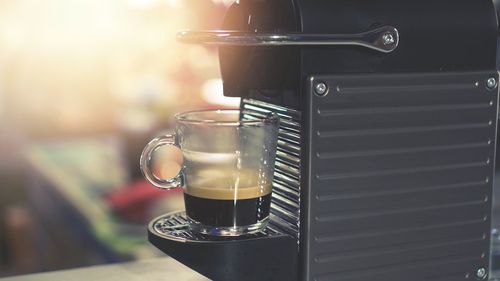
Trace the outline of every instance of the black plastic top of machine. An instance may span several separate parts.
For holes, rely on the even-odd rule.
[[[229,96],[251,97],[290,106],[295,108],[299,107],[300,94],[303,90],[305,78],[313,74],[431,72],[490,70],[495,69],[497,26],[497,19],[491,0],[427,0],[423,1],[403,0],[241,0],[239,4],[234,4],[227,13],[222,28],[228,30],[237,30],[257,32],[320,34],[353,34],[363,32],[384,25],[394,26],[400,33],[400,42],[396,50],[390,53],[384,53],[358,46],[347,45],[343,46],[250,46],[220,47],[220,59],[221,71],[224,82],[224,95]]]

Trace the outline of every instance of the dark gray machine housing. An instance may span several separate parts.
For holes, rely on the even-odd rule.
[[[258,280],[286,280],[278,273],[281,269],[304,281],[452,281],[486,279],[490,268],[490,234],[498,102],[498,74],[495,67],[497,40],[497,18],[491,0],[241,0],[230,8],[222,25],[223,29],[261,33],[342,34],[360,33],[384,25],[397,27],[400,37],[399,45],[393,52],[385,53],[358,46],[220,46],[220,62],[225,95],[242,97],[241,107],[251,111],[275,111],[281,118],[272,201],[272,235],[227,242],[217,240],[213,249],[226,249],[243,241],[248,247],[237,259],[254,259],[254,269],[271,265]],[[202,265],[207,262],[182,254],[182,248],[193,249],[197,243],[154,234],[154,226],[150,231],[150,240],[158,247],[178,258],[187,265],[216,280],[232,280],[221,271],[215,275]],[[270,245],[258,241],[280,238],[275,250]],[[230,260],[231,254],[225,250],[222,260]],[[280,247],[287,247],[279,259]],[[266,251],[272,253],[272,260],[266,258]],[[250,280],[247,273],[240,280]]]
[[[499,79],[495,69],[497,23],[493,4],[487,0],[469,1],[333,0],[317,1],[303,0],[243,1],[229,10],[224,25],[224,29],[255,30],[262,32],[287,32],[344,34],[361,32],[385,23],[397,28],[400,35],[399,47],[389,54],[355,46],[231,47],[219,48],[225,95],[244,97],[242,106],[253,108],[261,101],[261,109],[271,109],[276,105],[300,114],[300,159],[299,272],[301,280],[361,281],[420,280],[446,281],[471,280],[481,268],[489,269],[491,206],[497,119],[497,88],[489,89],[486,82],[490,78]],[[275,214],[288,222],[293,221],[292,206],[293,196],[286,197],[283,192],[275,200]],[[294,178],[292,172],[277,167],[278,181],[283,185],[282,177]],[[324,82],[328,88],[325,95],[316,94],[315,87]],[[286,148],[295,143],[283,135],[282,146]],[[294,189],[290,182],[283,190]],[[287,119],[287,111],[282,109],[283,118]],[[281,149],[293,157],[291,150]]]

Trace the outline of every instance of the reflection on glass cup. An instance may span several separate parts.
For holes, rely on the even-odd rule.
[[[145,178],[156,187],[164,189],[183,187],[186,212],[192,230],[209,235],[235,236],[255,232],[265,227],[269,219],[273,172],[279,120],[276,114],[248,112],[244,110],[209,110],[182,113],[175,116],[176,128],[170,133],[153,139],[145,148],[141,156],[141,169]],[[161,179],[152,172],[151,161],[152,155],[157,148],[164,145],[174,145],[181,149],[183,157],[183,165],[178,175],[169,179]]]

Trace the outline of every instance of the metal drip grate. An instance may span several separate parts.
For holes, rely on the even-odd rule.
[[[168,239],[176,240],[186,242],[218,241],[227,241],[248,239],[282,235],[282,234],[273,227],[272,218],[269,225],[263,230],[256,233],[234,237],[224,237],[207,235],[193,232],[189,229],[189,222],[184,211],[179,211],[158,217],[151,222],[149,227],[151,232]]]

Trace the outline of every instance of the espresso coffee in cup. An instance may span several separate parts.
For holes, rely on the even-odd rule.
[[[255,233],[264,229],[269,221],[274,166],[278,134],[279,119],[276,113],[262,113],[244,110],[207,110],[182,113],[175,115],[176,125],[174,129],[150,141],[141,155],[141,170],[145,178],[156,187],[163,189],[183,188],[186,213],[189,229],[194,233],[216,236],[237,236]],[[162,158],[163,162],[169,165],[168,169],[157,169],[151,165],[154,152],[161,146],[170,146],[179,148],[182,153],[181,159],[170,157]],[[152,171],[171,172],[164,179]],[[179,173],[172,177],[175,172]]]
[[[194,181],[187,182],[184,194],[187,216],[192,220],[203,225],[217,227],[224,227],[252,225],[267,220],[269,215],[271,196],[271,183],[263,183],[259,176],[259,171],[251,169],[242,169],[221,168],[217,169],[211,169],[199,170],[195,172]]]

